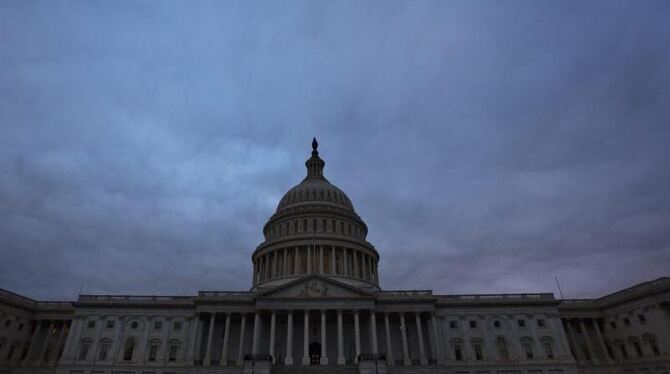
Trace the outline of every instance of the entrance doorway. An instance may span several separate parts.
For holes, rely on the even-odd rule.
[[[310,364],[313,365],[320,365],[321,351],[321,344],[317,342],[314,342],[309,345],[309,350]]]

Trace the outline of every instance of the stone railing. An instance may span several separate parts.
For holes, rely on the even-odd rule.
[[[146,295],[79,295],[78,302],[83,303],[119,303],[123,304],[128,303],[154,303],[158,304],[165,303],[187,303],[191,301],[192,297],[186,296],[168,296]]]
[[[552,293],[524,293],[520,294],[475,294],[453,295],[439,295],[439,296],[441,302],[455,303],[468,303],[472,302],[483,303],[489,302],[494,303],[518,302],[522,303],[527,302],[545,302],[556,301]]]
[[[209,298],[232,299],[245,299],[249,298],[253,296],[253,292],[243,291],[198,291],[198,298]]]
[[[433,295],[431,290],[386,290],[388,291],[383,291],[379,292],[380,295],[385,296],[431,296]]]

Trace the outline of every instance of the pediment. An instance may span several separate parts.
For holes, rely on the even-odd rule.
[[[338,281],[317,275],[311,276],[299,279],[273,289],[267,290],[258,295],[259,298],[273,298],[314,299],[325,298],[334,299],[369,298],[374,297],[374,294],[348,285]]]

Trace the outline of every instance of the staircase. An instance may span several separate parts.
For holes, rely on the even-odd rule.
[[[295,365],[293,366],[275,366],[270,373],[275,374],[359,374],[359,370],[357,366],[351,365],[339,365],[317,366],[303,366]]]

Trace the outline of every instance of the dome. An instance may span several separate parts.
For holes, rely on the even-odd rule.
[[[354,208],[350,200],[343,191],[328,181],[323,177],[318,178],[306,178],[299,184],[289,190],[280,201],[277,208],[277,212],[283,209],[305,203],[310,203],[315,202],[333,204],[353,212]]]

